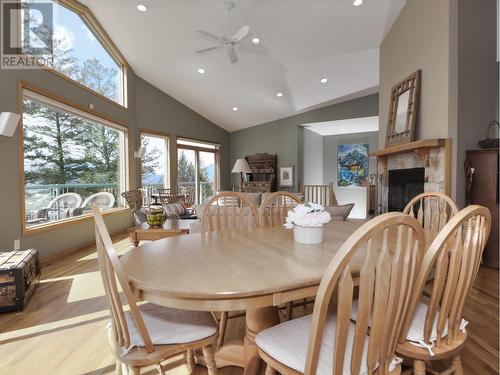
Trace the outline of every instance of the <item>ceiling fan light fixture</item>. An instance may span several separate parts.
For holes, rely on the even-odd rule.
[[[253,37],[251,41],[252,43],[252,44],[256,45],[260,44],[260,38],[256,37],[254,37],[254,39]]]
[[[237,107],[233,107],[232,110],[236,112],[237,111],[240,109]]]
[[[198,68],[197,72],[200,74],[205,74],[206,72],[207,71],[203,68]]]
[[[275,95],[280,98],[283,97],[284,94],[281,92],[279,92]]]
[[[353,6],[357,7],[362,5],[364,1],[362,0],[354,0],[353,2]]]
[[[141,12],[145,12],[149,9],[148,8],[146,5],[142,4],[138,4],[137,6],[137,10]]]
[[[328,81],[329,80],[325,77],[323,78],[321,78],[320,82],[323,83],[327,83]]]

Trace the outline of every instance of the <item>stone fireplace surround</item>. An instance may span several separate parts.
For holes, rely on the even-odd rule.
[[[388,184],[389,170],[417,168],[424,168],[424,191],[441,192],[450,195],[451,153],[451,139],[438,138],[440,139],[433,139],[423,140],[392,146],[370,153],[370,157],[377,157],[378,161],[378,174],[382,176],[382,184],[376,187],[381,190],[381,202],[376,203],[382,205],[382,211],[387,213],[388,207],[388,195],[389,191]],[[375,196],[379,197],[379,193]]]

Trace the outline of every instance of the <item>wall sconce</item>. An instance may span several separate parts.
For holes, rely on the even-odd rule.
[[[146,151],[143,147],[139,147],[134,153],[134,157],[140,159],[142,159],[144,156]]]
[[[19,114],[10,112],[1,112],[0,115],[0,135],[2,135],[8,137],[13,137],[15,131],[21,117]]]

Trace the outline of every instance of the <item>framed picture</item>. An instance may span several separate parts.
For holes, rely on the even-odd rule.
[[[293,167],[280,167],[280,186],[293,186]]]
[[[339,187],[355,187],[366,186],[369,172],[368,167],[368,144],[340,144],[338,147],[338,177],[337,179]]]

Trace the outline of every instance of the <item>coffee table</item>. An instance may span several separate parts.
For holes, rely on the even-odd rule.
[[[193,220],[189,219],[183,220],[176,220],[170,219],[165,221],[162,227],[151,227],[146,222],[127,229],[129,237],[134,246],[138,246],[139,242],[145,240],[154,240],[188,234],[190,225],[198,222],[198,220]]]

